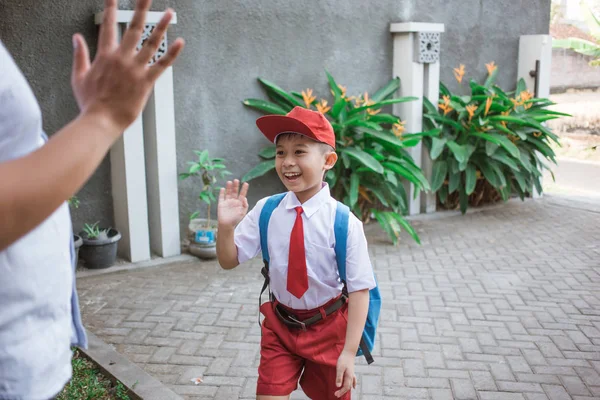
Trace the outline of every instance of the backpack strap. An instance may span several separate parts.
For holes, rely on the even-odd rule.
[[[259,218],[259,228],[261,249],[264,265],[261,272],[264,278],[264,283],[259,296],[259,309],[262,302],[262,295],[269,284],[269,266],[270,258],[268,248],[268,227],[271,215],[285,197],[286,193],[281,193],[269,197],[262,208]],[[259,314],[259,326],[260,324],[260,312]]]
[[[345,205],[338,201],[336,211],[334,223],[335,247],[336,259],[338,266],[339,277],[343,284],[343,293],[348,296],[346,281],[346,267],[347,245],[349,218],[350,209]],[[359,346],[368,364],[373,363],[373,358],[363,337],[361,337]]]

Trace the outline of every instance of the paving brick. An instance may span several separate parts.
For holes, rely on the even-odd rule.
[[[477,399],[477,395],[475,390],[471,381],[466,379],[452,379],[452,388],[454,395],[457,400],[468,400]]]

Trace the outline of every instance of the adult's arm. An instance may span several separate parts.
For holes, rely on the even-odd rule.
[[[119,45],[116,39],[116,0],[105,0],[104,20],[100,29],[97,55],[90,65],[88,48],[82,36],[78,34],[73,36],[74,56],[71,84],[80,109],[80,115],[55,134],[43,147],[24,157],[0,164],[0,251],[5,249],[43,221],[84,185],[102,160],[111,146],[142,111],[155,81],[175,60],[184,46],[183,39],[177,39],[171,46],[165,56],[152,66],[148,66],[148,62],[158,47],[172,17],[172,11],[168,9],[143,48],[138,53],[135,48],[140,39],[151,0],[137,0],[133,18]]]

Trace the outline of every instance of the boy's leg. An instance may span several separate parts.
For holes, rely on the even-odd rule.
[[[261,357],[258,371],[257,400],[284,400],[289,399],[290,394],[297,388],[299,379],[304,365],[303,359],[290,351],[295,341],[294,333],[289,331],[278,319],[272,309],[271,303],[266,303],[261,306],[261,311],[265,317],[262,325],[261,352]]]

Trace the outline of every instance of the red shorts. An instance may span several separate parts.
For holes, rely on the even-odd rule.
[[[273,303],[267,302],[262,305],[260,309],[265,318],[262,325],[261,354],[257,391],[257,395],[287,396],[297,389],[298,381],[306,395],[314,400],[351,400],[351,392],[340,398],[335,397],[334,393],[339,389],[336,385],[336,371],[337,361],[344,347],[347,323],[347,302],[338,310],[321,321],[307,328],[306,332],[299,329],[290,329],[280,321],[273,309]],[[319,309],[311,310],[293,310],[286,308],[300,319],[306,319],[320,312]],[[334,299],[329,303],[320,308],[325,308],[338,299]]]

